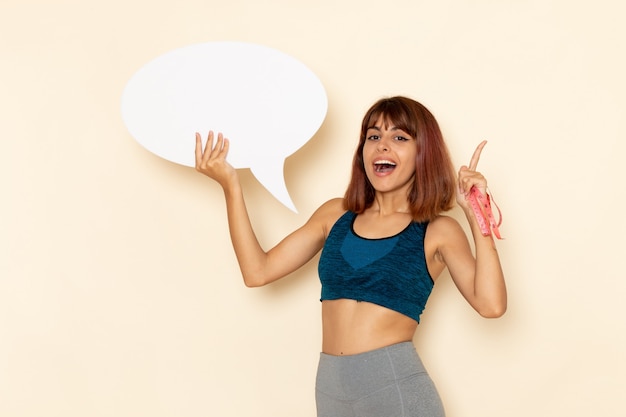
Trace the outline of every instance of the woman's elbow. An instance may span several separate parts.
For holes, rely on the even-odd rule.
[[[244,273],[243,276],[243,280],[246,287],[250,288],[254,288],[261,287],[267,284],[271,281],[261,274],[257,273]]]
[[[482,317],[492,319],[502,317],[506,313],[507,307],[506,302],[498,305],[493,305],[486,308],[479,309],[478,312]]]
[[[244,275],[244,285],[248,288],[255,288],[263,286],[265,284],[260,280],[256,279],[253,277],[245,277]]]

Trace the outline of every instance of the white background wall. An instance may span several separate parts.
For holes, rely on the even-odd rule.
[[[312,69],[324,83],[329,97],[329,115],[316,137],[286,161],[286,183],[300,214],[293,213],[272,198],[247,170],[241,173],[250,212],[262,244],[269,246],[303,223],[321,202],[344,193],[362,114],[379,97],[396,94],[410,95],[429,107],[441,123],[456,164],[466,163],[479,140],[489,139],[480,165],[503,212],[505,241],[498,243],[511,297],[508,312],[501,320],[484,320],[472,311],[445,274],[438,282],[414,341],[441,392],[449,417],[624,415],[623,384],[626,368],[624,251],[623,170],[626,101],[624,4],[618,0],[580,1],[367,1],[361,0],[101,1],[2,0],[0,12],[0,416],[16,416],[314,416],[313,386],[320,343],[319,287],[315,261],[282,282],[253,291],[243,287],[229,241],[220,188],[191,169],[171,164],[145,151],[128,135],[120,116],[120,96],[127,81],[144,63],[170,50],[198,42],[234,40],[264,44],[294,56]]]

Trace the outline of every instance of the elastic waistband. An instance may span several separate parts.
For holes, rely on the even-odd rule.
[[[412,342],[403,342],[371,351],[353,355],[337,356],[321,353],[317,378],[318,389],[327,392],[332,392],[346,399],[358,398],[377,389],[414,375],[426,372]]]

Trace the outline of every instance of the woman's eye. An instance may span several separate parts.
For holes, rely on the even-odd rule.
[[[405,137],[401,136],[397,136],[395,139],[399,141],[408,141],[409,139]]]
[[[378,140],[380,137],[377,135],[371,135],[366,139],[371,140]]]

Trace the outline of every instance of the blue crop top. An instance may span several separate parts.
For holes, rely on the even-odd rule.
[[[394,236],[378,239],[369,239],[358,236],[353,229],[353,224],[356,217],[356,213],[348,211],[338,219],[332,228],[323,248],[318,267],[319,276],[322,285],[321,300],[348,299],[371,302],[393,310],[412,318],[418,322],[433,287],[434,283],[427,269],[424,250],[424,239],[427,223],[412,222],[402,231]]]

